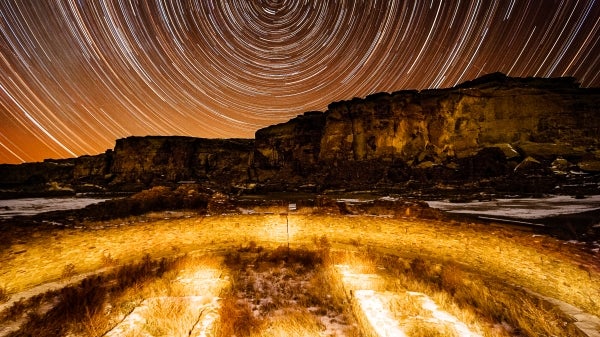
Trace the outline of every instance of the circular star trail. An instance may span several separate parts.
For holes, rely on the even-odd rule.
[[[0,2],[0,163],[16,163],[100,153],[113,146],[115,139],[133,135],[182,135],[213,138],[251,138],[258,128],[284,121],[305,111],[326,109],[329,102],[385,91],[449,87],[484,74],[499,71],[515,77],[536,76],[543,77],[574,76],[585,87],[597,87],[600,83],[600,3],[595,0],[488,0],[424,1],[376,0],[187,0],[5,0]]]

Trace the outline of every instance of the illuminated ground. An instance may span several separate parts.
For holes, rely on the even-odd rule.
[[[188,317],[190,328],[180,335],[209,336],[224,318],[219,315],[219,298],[227,298],[228,289],[234,289],[237,277],[232,268],[224,265],[223,258],[226,253],[262,249],[267,252],[279,247],[321,251],[325,241],[331,262],[318,270],[331,285],[331,294],[338,286],[340,300],[355,318],[358,329],[345,335],[400,336],[422,336],[417,331],[435,331],[441,336],[527,336],[526,324],[549,325],[541,329],[562,329],[561,336],[583,336],[582,329],[590,336],[597,336],[600,328],[594,316],[600,316],[600,272],[597,255],[586,252],[578,245],[543,236],[494,226],[386,216],[349,216],[313,214],[311,210],[303,210],[287,215],[283,209],[257,210],[256,214],[209,216],[179,213],[159,213],[123,220],[83,224],[78,228],[52,230],[9,238],[0,255],[0,284],[6,296],[0,307],[0,336],[8,336],[27,320],[7,317],[6,312],[17,300],[75,283],[85,276],[141,261],[148,255],[153,261],[165,257],[187,256],[193,260],[156,279],[150,291],[134,281],[126,290],[127,294],[139,292],[135,305],[118,319],[103,325],[108,331],[73,330],[72,335],[162,335],[158,330],[146,330],[145,334],[120,331],[128,325],[136,328],[136,317],[148,326],[144,312],[176,306],[195,309],[177,311],[181,317]],[[280,315],[292,315],[299,326],[303,335],[344,335],[344,326],[322,321],[334,315],[323,313],[318,324],[282,309]],[[270,331],[255,335],[286,335],[280,323],[273,319],[268,324]],[[283,279],[298,285],[312,282],[300,272]],[[481,302],[465,300],[467,289],[472,295],[480,291]],[[251,264],[240,266],[252,271],[253,278],[259,278],[260,269]],[[499,315],[491,313],[494,302],[508,311]],[[506,317],[523,317],[523,322],[505,322]],[[581,322],[569,319],[576,314]],[[162,321],[153,324],[163,326],[168,324]],[[566,314],[568,304],[573,311]]]

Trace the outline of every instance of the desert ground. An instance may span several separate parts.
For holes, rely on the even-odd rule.
[[[286,206],[256,207],[229,214],[208,215],[192,211],[153,212],[133,217],[101,221],[81,221],[69,226],[46,225],[43,229],[4,221],[0,249],[0,336],[410,336],[600,336],[600,266],[598,253],[585,245],[500,225],[414,217],[409,207],[402,214],[380,210],[371,214],[345,215],[313,207],[291,209]]]

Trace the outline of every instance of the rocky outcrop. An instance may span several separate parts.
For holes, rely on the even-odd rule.
[[[72,187],[76,191],[99,189],[136,191],[153,186],[195,182],[221,191],[322,191],[328,189],[381,189],[402,191],[430,189],[434,192],[454,187],[510,191],[537,191],[542,185],[545,190],[561,184],[574,185],[570,179],[586,177],[585,185],[596,187],[600,168],[600,89],[580,88],[573,78],[510,78],[498,72],[448,89],[383,93],[330,104],[326,112],[308,112],[284,123],[267,127],[256,132],[256,139],[204,139],[188,137],[131,137],[117,140],[115,148],[100,155],[44,163],[0,166],[0,189],[14,189],[31,183],[46,184],[54,181]]]
[[[72,193],[80,192],[139,191],[152,186],[201,183],[208,187],[224,189],[246,183],[248,179],[248,172],[253,155],[254,141],[250,139],[207,139],[188,137],[149,136],[145,137],[130,137],[117,140],[115,148],[103,154],[56,161],[46,161],[42,163],[29,163],[18,165],[0,165],[0,188],[6,197],[22,195],[53,194],[52,189],[57,190],[57,186],[64,186],[63,195],[67,189]]]
[[[378,187],[413,180],[424,182],[482,179],[510,174],[525,158],[530,157],[546,168],[558,157],[577,163],[587,158],[582,167],[587,167],[590,172],[597,169],[595,165],[600,144],[600,89],[581,89],[573,78],[544,79],[538,78],[510,78],[500,74],[492,74],[450,89],[380,93],[361,99],[332,103],[322,115],[312,114],[313,126],[308,133],[302,133],[303,116],[271,129],[257,132],[257,151],[262,152],[258,144],[269,144],[269,153],[278,159],[276,167],[299,167],[306,172],[317,172],[309,178],[313,184],[330,188],[351,188],[362,185]],[[289,173],[279,176],[270,172],[269,180],[289,181]],[[315,140],[301,146],[295,139],[313,139],[320,134],[320,144]],[[272,168],[262,162],[254,163],[261,168]],[[307,164],[316,162],[317,170]],[[544,170],[529,170],[537,174]]]
[[[321,147],[320,159],[366,160],[376,158],[400,158],[406,161],[422,160],[421,156],[435,156],[438,161],[454,157],[460,158],[471,155],[482,148],[503,144],[525,145],[534,143],[539,145],[538,149],[553,153],[580,155],[588,147],[597,148],[600,143],[600,89],[579,89],[573,79],[515,79],[495,74],[475,80],[472,86],[462,85],[452,89],[402,92],[370,96],[363,100],[359,99],[331,104],[327,113]]]
[[[268,186],[272,183],[274,189],[284,190],[289,186],[296,187],[315,183],[314,178],[320,173],[322,166],[319,158],[321,141],[325,119],[324,114],[320,112],[308,112],[287,122],[261,129],[256,132],[254,154],[252,165],[252,173],[249,179],[263,186]]]
[[[73,176],[73,183],[79,186],[80,191],[89,191],[91,192],[101,190],[106,181],[106,179],[110,177],[111,166],[113,155],[112,149],[105,152],[105,153],[93,156],[82,156],[74,159]]]
[[[118,140],[115,147],[110,172],[110,180],[109,185],[114,189],[137,190],[145,187],[180,182],[202,182],[209,185],[228,186],[246,182],[248,174],[248,168],[253,155],[254,141],[247,139],[207,139],[188,137],[156,137],[131,137]]]
[[[56,196],[72,194],[73,190],[69,186],[68,182],[72,180],[74,168],[74,159],[53,160],[49,159],[43,162],[37,163],[26,163],[17,165],[13,164],[4,164],[0,165],[0,197],[7,198],[11,198],[29,196]]]

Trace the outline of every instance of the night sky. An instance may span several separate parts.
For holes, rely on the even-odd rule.
[[[287,120],[305,111],[326,109],[328,103],[384,91],[449,87],[485,74],[498,71],[517,77],[536,76],[545,77],[574,76],[585,87],[600,87],[600,0],[464,0],[460,1],[416,0],[181,0],[0,0],[0,163],[17,163],[101,153],[113,146],[116,139],[134,135],[182,135],[213,138],[253,138],[256,129]]]

